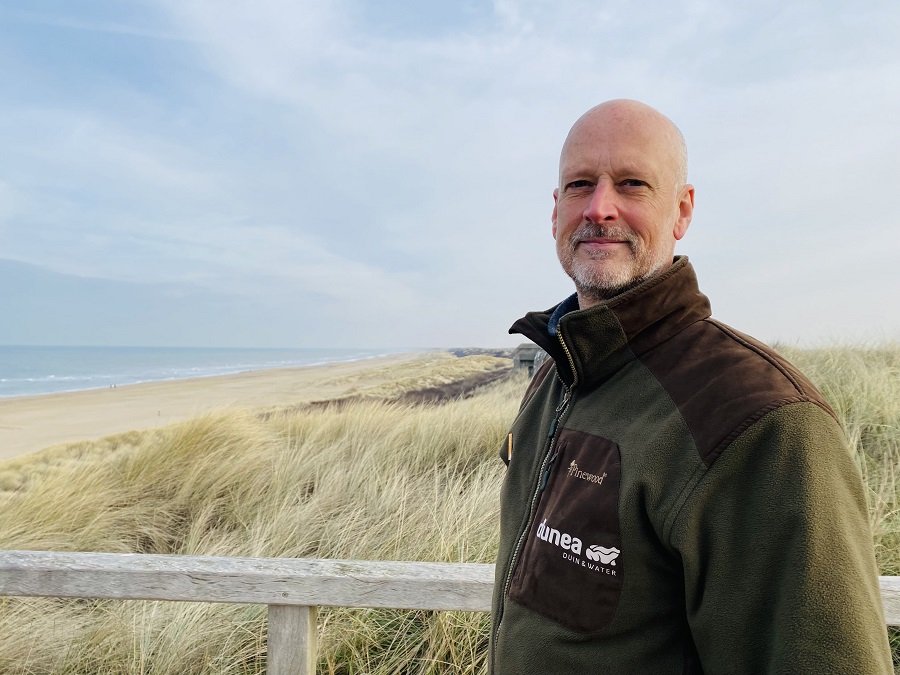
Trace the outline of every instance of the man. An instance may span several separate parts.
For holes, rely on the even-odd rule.
[[[714,320],[687,257],[673,258],[675,244],[691,224],[695,188],[686,182],[686,150],[680,131],[665,116],[637,101],[616,100],[591,108],[571,129],[561,152],[559,185],[553,194],[552,230],[562,267],[575,283],[576,293],[551,310],[527,314],[510,329],[533,340],[553,357],[535,374],[501,454],[509,467],[502,491],[501,528],[490,650],[490,670],[497,675],[749,673],[892,673],[863,489],[834,413],[808,379],[766,346]]]

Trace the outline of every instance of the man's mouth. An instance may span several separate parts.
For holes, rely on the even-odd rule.
[[[621,245],[630,246],[629,242],[626,240],[607,238],[593,238],[576,239],[575,246],[576,248],[580,246],[590,250],[597,250],[612,249]]]

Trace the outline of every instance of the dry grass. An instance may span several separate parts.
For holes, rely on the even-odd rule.
[[[494,562],[497,534],[497,497],[504,470],[496,455],[526,382],[514,377],[492,385],[469,398],[438,406],[387,403],[365,396],[346,405],[205,417],[164,429],[68,446],[0,466],[0,548],[230,555]],[[259,606],[0,598],[0,673],[260,673],[265,665],[265,609]],[[883,574],[900,574],[900,514],[895,476],[900,466],[900,346],[871,350],[784,350],[822,389],[845,420],[855,455],[868,483],[877,554]],[[349,673],[484,674],[488,616],[476,613],[333,609],[320,613],[320,673]],[[402,383],[379,394],[395,398],[416,382],[414,372],[397,373]],[[438,372],[419,379],[439,384]]]
[[[388,399],[393,399],[414,390],[439,387],[468,378],[476,374],[507,369],[511,366],[510,360],[486,355],[476,355],[457,358],[447,352],[438,352],[427,357],[433,365],[423,369],[420,360],[386,366],[336,378],[329,382],[336,384],[360,384],[350,390],[349,395],[357,397]],[[379,385],[362,385],[363,378],[372,380],[372,377],[383,378],[388,381]]]
[[[494,458],[526,381],[513,378],[469,398],[443,406],[406,405],[363,399],[339,406],[207,416],[172,427],[59,448],[0,467],[0,546],[5,549],[69,550],[220,555],[464,561],[492,562],[496,551],[497,494],[503,465]],[[259,673],[265,666],[264,607],[256,606],[0,598],[0,673]],[[483,673],[488,618],[480,614],[349,610],[325,610],[321,615],[321,673]],[[471,374],[498,365],[479,356],[426,365],[422,380],[431,385]],[[390,395],[408,391],[411,374],[404,372]]]

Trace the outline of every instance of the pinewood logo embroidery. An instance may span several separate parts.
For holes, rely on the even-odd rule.
[[[607,475],[606,471],[601,475],[593,474],[585,472],[579,469],[574,459],[570,464],[567,473],[568,477],[573,477],[601,485],[604,479]]]

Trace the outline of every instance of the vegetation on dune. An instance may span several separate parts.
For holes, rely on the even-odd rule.
[[[496,554],[496,507],[503,465],[494,459],[526,380],[512,377],[474,396],[442,406],[389,403],[364,397],[339,406],[311,406],[290,410],[210,415],[164,429],[113,437],[95,444],[79,443],[0,467],[0,549],[69,550],[273,557],[303,557],[491,562]],[[10,598],[0,600],[0,673],[259,673],[265,667],[265,608],[260,606]],[[480,613],[442,613],[347,609],[320,611],[320,673],[475,673],[483,670],[488,618]],[[434,385],[450,365],[456,377],[468,377],[456,361],[420,364],[424,381]]]
[[[498,367],[485,361],[467,372],[439,375],[440,367],[459,368],[468,358],[422,362],[418,381],[413,368],[396,373],[395,382],[377,392],[361,390],[341,405],[210,415],[164,429],[119,435],[93,443],[79,443],[0,465],[0,548],[224,555],[492,562],[496,553],[498,493],[504,470],[496,455],[527,382],[522,376],[505,378],[467,397],[439,405],[416,405],[403,395],[416,385],[435,388]],[[265,667],[265,607],[250,605],[0,598],[0,673],[260,673]],[[845,421],[854,454],[867,482],[878,561],[883,574],[900,575],[900,513],[896,473],[900,467],[900,346],[879,349],[781,350],[818,384]],[[319,673],[342,673],[485,673],[488,615],[478,613],[343,609],[321,610]]]

